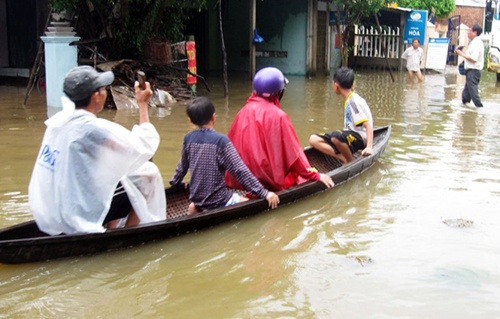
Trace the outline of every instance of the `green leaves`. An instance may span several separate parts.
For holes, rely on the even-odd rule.
[[[53,10],[57,12],[61,12],[61,11],[74,8],[78,0],[50,0],[50,4],[52,5]]]
[[[335,4],[339,11],[346,11],[346,16],[345,27],[342,33],[342,42],[341,46],[342,64],[343,66],[347,66],[348,58],[353,50],[352,41],[353,43],[354,26],[361,23],[362,19],[372,16],[380,10],[384,6],[394,2],[394,0],[331,0],[331,3]]]
[[[393,0],[332,0],[331,2],[336,5],[340,7],[341,11],[344,10],[346,11],[347,24],[358,24],[363,17],[368,17],[374,14],[374,12],[378,12],[380,8],[395,1]]]
[[[112,43],[113,51],[108,53],[115,58],[135,58],[140,55],[144,39],[152,37],[161,36],[175,42],[183,39],[186,22],[190,17],[189,10],[206,8],[207,0],[195,0],[189,1],[189,7],[186,5],[187,1],[183,0],[49,0],[54,10],[59,12],[65,10],[73,12],[79,18],[75,26],[77,33],[85,39],[95,39],[102,38],[104,34]]]
[[[455,0],[399,0],[398,2],[399,6],[409,8],[423,10],[428,10],[430,14],[430,12],[435,12],[436,17],[440,18],[444,17],[448,17],[449,14],[455,10]]]

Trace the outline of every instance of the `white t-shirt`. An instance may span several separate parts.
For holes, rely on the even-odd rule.
[[[423,49],[419,47],[415,50],[412,46],[405,50],[405,51],[402,56],[403,59],[407,59],[407,69],[410,71],[419,71],[420,69],[420,64],[423,58]]]
[[[355,93],[352,93],[347,99],[345,105],[344,130],[348,130],[357,132],[363,139],[366,144],[366,132],[365,127],[361,124],[368,121],[373,128],[373,121],[371,111],[366,101],[362,97]]]
[[[466,55],[470,57],[477,62],[474,63],[469,61],[470,60],[465,59],[465,69],[473,69],[482,70],[484,66],[484,45],[481,39],[477,36],[469,43],[468,49],[467,47]]]
[[[152,124],[146,123],[136,126],[130,131],[120,125],[107,120],[98,118],[93,114],[81,109],[69,111],[61,111],[45,122],[47,127],[33,171],[29,187],[29,201],[32,213],[38,226],[43,232],[53,235],[62,233],[69,234],[84,232],[104,232],[103,221],[108,212],[118,182],[122,183],[128,195],[132,205],[142,223],[162,220],[166,218],[166,202],[162,179],[158,169],[154,164],[148,161],[154,154],[159,144],[159,135]]]

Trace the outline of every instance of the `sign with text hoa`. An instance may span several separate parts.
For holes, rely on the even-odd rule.
[[[449,38],[430,38],[428,43],[426,61],[425,68],[428,69],[445,70],[446,66],[448,54]]]
[[[407,13],[404,35],[404,44],[412,44],[414,38],[419,39],[421,45],[425,40],[425,31],[426,27],[427,15],[428,14],[427,10],[412,10],[409,15]]]

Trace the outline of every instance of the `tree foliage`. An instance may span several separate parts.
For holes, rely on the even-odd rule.
[[[399,0],[398,2],[399,6],[409,8],[420,10],[427,10],[435,13],[436,17],[440,18],[447,17],[455,10],[455,0]]]
[[[157,36],[164,37],[172,41],[177,41],[183,39],[186,22],[190,18],[189,9],[203,9],[206,5],[208,0],[194,0],[189,2],[191,6],[187,8],[184,0],[49,0],[55,11],[61,11],[72,12],[75,19],[75,29],[82,40],[107,38],[110,49],[109,55],[113,58],[135,58],[141,53],[142,45],[145,39]]]
[[[338,21],[337,28],[337,32],[342,34],[341,54],[342,58],[342,65],[347,67],[347,60],[349,55],[352,50],[352,46],[350,44],[354,37],[354,26],[361,23],[362,20],[378,13],[381,8],[395,1],[391,0],[331,0],[331,3],[335,4],[337,9],[338,17],[344,14],[340,12],[345,12],[345,21],[343,31],[341,32],[340,20]]]

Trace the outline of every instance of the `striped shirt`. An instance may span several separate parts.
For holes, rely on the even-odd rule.
[[[241,159],[228,137],[210,128],[201,128],[187,134],[183,142],[181,158],[177,166],[175,174],[170,181],[170,185],[175,185],[180,184],[189,169],[191,174],[190,187],[190,201],[194,203],[198,208],[205,209],[210,209],[224,206],[234,193],[227,188],[224,180],[226,169],[254,196],[265,198],[268,192],[256,178],[252,174],[248,168]]]

